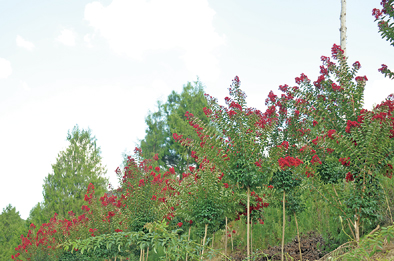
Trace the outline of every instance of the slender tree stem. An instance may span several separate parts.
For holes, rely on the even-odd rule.
[[[201,258],[201,260],[203,260],[203,256],[205,247],[206,239],[207,234],[208,224],[205,224],[205,234],[203,240],[203,248]]]
[[[226,216],[225,219],[225,255],[227,255],[227,245],[228,231],[227,227],[228,223],[228,220]]]
[[[251,235],[250,240],[250,251],[252,255],[253,253],[253,247],[252,249],[253,241],[253,219],[251,219],[251,224],[250,237]]]
[[[388,200],[387,195],[383,186],[379,181],[380,186],[381,186],[384,193],[387,205],[388,210],[390,215],[391,223],[394,223],[393,220],[393,219],[390,207]]]
[[[250,254],[250,222],[250,189],[251,188],[247,187],[247,258],[249,258]]]
[[[300,257],[300,261],[302,261],[302,254],[300,241],[299,230],[297,219],[296,212],[294,212],[295,220],[297,231],[298,242]]]
[[[285,191],[283,191],[283,221],[282,238],[281,255],[281,260],[284,261],[284,245],[285,229],[285,221],[286,223],[285,216]]]

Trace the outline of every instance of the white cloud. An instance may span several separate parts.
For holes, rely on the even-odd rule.
[[[72,30],[68,29],[63,29],[61,33],[56,39],[58,41],[62,43],[67,46],[75,46],[75,43],[76,35]]]
[[[88,48],[92,48],[94,46],[91,44],[92,38],[93,40],[93,35],[91,34],[86,34],[83,39],[86,44],[86,45]]]
[[[153,0],[149,1],[143,0],[134,1],[120,0],[113,0],[111,4],[105,7],[100,2],[93,2],[86,5],[85,10],[85,18],[96,31],[107,40],[110,46],[116,53],[125,54],[133,59],[142,60],[144,54],[152,50],[161,50],[180,49],[183,54],[181,58],[188,69],[194,75],[198,75],[205,80],[216,78],[219,71],[217,58],[212,52],[217,48],[225,43],[225,38],[216,32],[212,24],[215,13],[206,0],[193,0],[189,1],[179,0]]]
[[[11,63],[7,60],[3,58],[0,57],[0,79],[5,79],[12,74],[12,70]]]
[[[31,89],[25,81],[20,81],[22,88],[27,91],[30,91]]]
[[[18,47],[21,47],[26,49],[30,51],[34,49],[34,47],[35,47],[33,43],[28,41],[24,39],[19,35],[17,35],[16,39],[16,43]]]

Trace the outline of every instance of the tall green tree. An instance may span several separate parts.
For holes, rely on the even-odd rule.
[[[77,124],[70,133],[69,130],[67,139],[70,143],[66,150],[59,153],[56,163],[52,165],[53,173],[49,174],[44,180],[43,191],[44,200],[43,207],[44,212],[47,219],[55,213],[62,217],[66,217],[69,211],[73,211],[77,215],[82,214],[81,206],[84,205],[84,197],[89,183],[93,183],[96,189],[96,193],[101,196],[106,190],[108,180],[104,176],[107,172],[106,167],[102,165],[102,160],[100,148],[96,143],[96,138],[91,133],[91,129],[81,131]]]
[[[20,242],[20,238],[21,234],[25,234],[27,232],[27,228],[25,224],[25,220],[21,218],[19,213],[14,206],[13,208],[10,203],[6,208],[4,208],[0,216],[0,260],[7,261],[12,260],[11,256],[15,253],[15,248]]]
[[[393,47],[394,45],[394,22],[393,24],[391,20],[394,18],[394,0],[382,0],[380,4],[383,8],[381,10],[376,8],[375,7],[372,11],[372,15],[375,16],[375,23],[378,19],[379,20],[378,24],[379,30],[383,39],[386,39]],[[387,68],[387,65],[383,64],[382,63],[382,67],[377,71],[380,71],[386,77],[391,78],[389,79],[394,79],[394,72]],[[387,21],[383,19],[388,18]]]
[[[187,127],[188,123],[184,116],[186,112],[192,113],[200,118],[206,125],[210,122],[203,112],[203,108],[207,106],[207,102],[204,96],[204,87],[198,78],[193,84],[189,82],[183,86],[183,90],[180,94],[173,91],[168,97],[165,103],[158,102],[158,110],[148,115],[145,120],[147,126],[145,138],[140,141],[140,146],[144,158],[151,158],[158,154],[158,164],[164,167],[173,166],[178,174],[185,172],[188,166],[194,164],[195,160],[190,157],[191,152],[189,148],[183,147],[172,138],[173,133],[182,133],[193,138],[198,139],[197,134],[192,131]],[[127,157],[125,157],[125,162],[127,161]]]
[[[44,223],[48,222],[47,218],[45,214],[44,205],[42,202],[38,202],[30,211],[29,216],[26,221],[29,226],[32,223],[38,227],[39,227]]]

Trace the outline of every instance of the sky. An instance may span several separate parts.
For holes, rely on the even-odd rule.
[[[180,93],[186,83],[197,81],[197,76],[205,86],[205,92],[215,97],[223,104],[232,80],[238,74],[249,106],[265,110],[264,102],[270,90],[279,93],[278,85],[296,86],[295,78],[304,73],[314,82],[320,74],[321,56],[330,56],[333,44],[340,44],[340,21],[341,1],[305,0],[294,1],[242,0],[104,0],[100,1],[82,0],[16,0],[10,1],[0,0],[0,211],[9,204],[15,207],[23,219],[27,218],[31,209],[39,202],[43,202],[42,187],[45,177],[51,173],[59,153],[68,147],[67,134],[77,123],[81,129],[90,128],[101,149],[102,162],[108,169],[106,176],[115,187],[118,183],[115,169],[122,164],[122,152],[132,152],[140,139],[144,138],[146,125],[144,120],[148,113],[157,109],[157,100],[165,101],[173,90]],[[357,75],[369,77],[365,89],[365,108],[370,109],[394,91],[394,81],[384,77],[378,70],[382,63],[394,69],[394,47],[381,37],[372,13],[372,8],[380,8],[380,0],[348,0],[346,18],[348,63],[361,62],[361,68]]]

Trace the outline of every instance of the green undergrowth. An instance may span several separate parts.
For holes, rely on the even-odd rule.
[[[305,235],[312,231],[322,236],[325,242],[321,249],[323,253],[331,252],[341,245],[349,241],[351,233],[346,223],[341,223],[338,211],[332,205],[321,198],[315,191],[305,190],[302,195],[306,207],[304,211],[297,214],[297,218],[300,234]],[[270,207],[264,209],[263,215],[265,224],[253,224],[253,249],[258,249],[262,250],[266,249],[270,246],[276,246],[281,244],[282,226],[282,210],[280,206],[275,207],[270,205]],[[390,213],[388,210],[387,202],[389,202],[390,210],[394,211],[394,180],[386,178],[381,182],[387,198],[381,206],[378,206],[381,218],[374,222],[366,222],[362,225],[361,236],[367,234],[379,225],[384,226],[392,225]],[[246,248],[246,223],[244,219],[239,220],[241,221],[232,222],[233,228],[236,232],[234,239],[234,246],[238,249],[242,249]],[[286,213],[285,245],[297,237],[297,232],[294,215],[290,215]],[[218,240],[214,240],[218,245],[221,244]]]
[[[304,210],[297,214],[297,218],[300,234],[306,236],[309,232],[313,231],[315,235],[321,235],[324,240],[325,244],[319,247],[324,255],[336,249],[341,245],[351,240],[349,236],[351,234],[349,229],[345,223],[341,223],[338,212],[332,204],[319,197],[315,190],[304,189],[302,193],[300,199],[304,202],[305,206]],[[252,243],[253,251],[266,249],[270,246],[277,246],[281,244],[282,224],[282,210],[280,204],[275,203],[272,197],[269,207],[265,208],[261,217],[264,221],[263,225],[256,221],[252,226]],[[393,209],[394,181],[390,179],[386,179],[381,182],[387,197],[386,203],[379,206],[381,218],[374,223],[362,224],[361,236],[365,236],[379,224],[381,227],[393,224],[388,210],[387,201],[390,205],[390,209]],[[230,230],[228,232],[233,235],[233,244],[234,250],[239,250],[246,249],[246,221],[244,217],[237,221],[233,221],[229,223]],[[285,245],[297,237],[297,230],[294,215],[286,213]],[[213,247],[216,251],[211,256],[217,255],[217,251],[224,252],[225,230],[215,233]],[[158,246],[156,254],[152,249],[149,252],[149,260],[158,260],[165,255],[162,248]],[[201,244],[201,239],[198,235],[196,228],[192,227],[191,232],[191,239],[198,244]],[[382,238],[375,234],[373,238],[367,236],[368,248],[372,247],[373,242],[380,242]],[[139,260],[139,253],[137,252],[128,254],[129,260]],[[232,249],[231,238],[228,236],[228,254],[230,254]],[[207,245],[212,248],[212,236],[207,239]],[[361,250],[354,255],[366,254]],[[63,260],[74,260],[71,256]],[[123,255],[124,259],[128,255]],[[187,231],[184,231],[186,237]],[[353,256],[353,253],[347,256]],[[235,229],[235,233],[231,232]],[[108,251],[103,249],[104,252]]]

